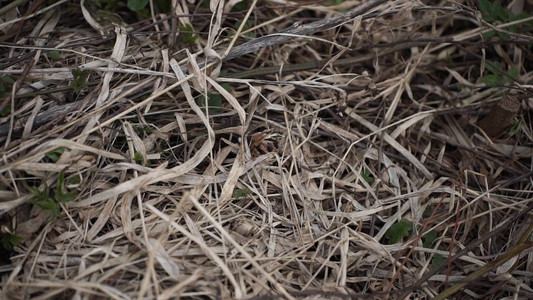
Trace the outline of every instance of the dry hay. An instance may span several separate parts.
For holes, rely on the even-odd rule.
[[[471,1],[444,2],[435,6],[416,1],[345,1],[335,7],[329,2],[247,1],[247,11],[231,11],[236,1],[212,1],[209,7],[197,1],[178,1],[172,15],[153,14],[151,20],[127,25],[116,22],[107,28],[76,3],[59,1],[51,6],[19,4],[18,10],[1,11],[0,73],[16,80],[1,100],[2,110],[9,104],[12,110],[0,118],[1,159],[0,172],[2,236],[21,236],[8,261],[2,267],[2,298],[69,299],[163,299],[186,298],[197,299],[350,298],[428,299],[436,297],[532,297],[533,259],[531,251],[532,164],[531,25],[515,32],[509,28],[525,24],[530,19],[493,25],[486,22]],[[483,84],[486,66],[495,61],[517,68],[516,77],[500,75],[501,84]],[[390,243],[390,228],[404,219],[413,223],[412,231],[397,243]],[[504,121],[479,123],[493,106],[504,110]],[[482,34],[494,30],[510,39],[484,39]],[[45,209],[34,204],[38,196],[53,207]],[[200,38],[193,41],[184,28],[194,29]],[[506,95],[513,108],[498,100]],[[522,125],[509,132],[508,122]],[[208,97],[215,107],[205,109]]]

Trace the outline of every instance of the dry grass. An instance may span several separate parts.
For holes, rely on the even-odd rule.
[[[335,7],[329,2],[247,1],[247,11],[231,11],[231,3],[203,5],[198,1],[178,1],[174,15],[153,14],[150,20],[135,23],[131,11],[120,10],[128,25],[117,22],[106,29],[90,9],[83,13],[79,3],[60,1],[58,7],[20,3],[16,10],[0,13],[0,74],[14,79],[1,99],[0,137],[1,145],[0,184],[2,239],[21,237],[2,264],[1,298],[24,299],[176,299],[369,298],[373,299],[494,298],[533,298],[532,206],[533,122],[531,19],[492,25],[484,21],[472,1],[422,3],[417,1],[345,1]],[[492,107],[504,109],[505,120],[483,121],[502,132],[491,137],[480,123]],[[391,230],[404,218],[414,225],[398,243],[391,243]],[[495,61],[501,64],[492,84],[482,83]],[[481,33],[493,30],[509,36],[484,39]],[[505,94],[512,95],[513,110],[499,100]],[[188,41],[187,24],[198,33],[199,39]],[[84,70],[87,77],[76,80],[72,69]],[[205,109],[207,94],[215,103],[213,109]],[[531,13],[530,0],[522,9]],[[516,68],[516,79],[507,69]],[[42,206],[35,205],[40,192]]]

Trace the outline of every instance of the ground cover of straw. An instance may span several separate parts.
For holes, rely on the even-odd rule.
[[[0,76],[4,76],[0,123],[0,215],[2,244],[1,299],[275,299],[280,298],[333,299],[356,298],[387,299],[519,299],[533,298],[532,207],[533,134],[532,117],[532,34],[531,19],[490,23],[484,20],[477,1],[327,1],[293,2],[283,1],[246,1],[246,7],[234,8],[235,1],[177,1],[173,14],[157,14],[141,21],[126,7],[117,12],[125,22],[101,23],[83,1],[23,2],[0,15]],[[481,121],[507,95],[519,101],[507,121]],[[531,1],[503,1],[505,9],[531,12]],[[491,125],[504,132],[492,137],[484,129]]]

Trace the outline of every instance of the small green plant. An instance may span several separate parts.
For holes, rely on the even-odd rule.
[[[409,236],[409,235],[413,228],[413,223],[406,219],[403,219],[398,222],[394,224],[389,228],[385,234],[385,236],[388,240],[389,244],[394,244],[400,242],[405,237]]]
[[[210,113],[215,113],[219,111],[222,106],[223,100],[223,96],[218,93],[208,93],[207,96],[207,106],[208,108]],[[205,108],[206,104],[205,98],[202,94],[202,96],[198,97],[196,101],[197,105],[200,107]],[[225,90],[230,91],[231,89],[230,85],[227,83],[220,84]],[[221,71],[221,76],[224,76]]]
[[[19,244],[22,240],[22,237],[19,236],[12,233],[5,233],[1,236],[0,240],[2,247],[6,250],[11,252],[15,246]]]
[[[220,94],[216,93],[208,93],[207,96],[207,106],[209,110],[211,113],[215,113],[219,111],[222,105],[222,97]],[[203,108],[205,108],[206,104],[205,98],[202,94],[197,100],[197,105]]]
[[[371,172],[370,171],[365,169],[361,173],[361,175],[365,181],[369,183],[373,183],[374,182],[374,178]]]
[[[50,194],[49,186],[46,186],[44,190],[40,191],[37,187],[29,187],[34,197],[31,201],[32,204],[37,206],[43,210],[52,212],[48,219],[49,222],[53,221],[59,214],[59,207],[58,203],[54,200]]]
[[[516,119],[515,118],[512,122],[512,123],[506,134],[506,137],[509,138],[515,135],[520,131],[522,124],[520,120]]]
[[[525,12],[520,13],[519,15],[515,15],[513,12],[502,5],[501,1],[497,0],[495,1],[483,0],[479,0],[479,8],[482,13],[483,19],[488,22],[494,24],[500,24],[518,20],[529,17],[529,14]],[[500,32],[492,31],[485,33],[483,37],[487,39],[496,35],[502,39],[506,40],[510,39],[510,35]],[[521,27],[526,26],[531,26],[531,22],[521,24],[513,25],[506,29],[512,32],[517,32]]]
[[[61,147],[59,148],[58,148],[45,154],[48,158],[54,162],[54,163],[58,161],[59,157],[64,153],[65,149],[66,148]]]
[[[179,27],[180,33],[184,34],[183,35],[183,41],[188,44],[194,44],[199,37],[199,36],[194,30],[190,24],[186,24],[188,25],[180,26]]]
[[[234,191],[233,197],[236,199],[238,199],[246,196],[252,194],[252,191],[249,189],[238,189]]]
[[[253,27],[254,25],[253,21],[251,20],[247,20],[245,24],[243,26],[242,31],[245,31]],[[243,36],[247,38],[252,39],[256,37],[255,33],[251,31],[252,32],[248,32],[240,36]],[[236,21],[235,28],[237,29],[241,26],[242,22],[243,21],[238,21],[237,23]]]
[[[64,173],[60,171],[57,182],[56,187],[53,191],[52,195],[48,186],[45,186],[43,192],[36,187],[29,187],[34,197],[31,201],[31,203],[46,211],[52,212],[47,221],[50,222],[56,219],[60,212],[60,207],[59,203],[64,203],[72,201],[77,195],[79,191],[75,190],[70,192],[66,189],[65,184]]]
[[[81,182],[81,177],[78,175],[76,175],[69,179],[68,184],[73,185],[79,185]]]
[[[437,266],[441,264],[446,258],[443,256],[437,253],[438,254],[434,254],[433,259],[432,257],[431,263],[433,266]]]
[[[433,244],[437,238],[437,233],[435,230],[431,230],[423,236],[423,247],[426,248],[431,248]],[[432,259],[431,262],[432,265],[436,266],[438,265],[445,260],[445,257],[439,254],[434,254]]]
[[[63,172],[60,172],[58,178],[57,184],[55,189],[54,191],[56,200],[63,203],[69,202],[71,201],[77,196],[78,192],[77,190],[74,190],[70,192],[66,189],[65,184],[64,176]]]
[[[134,155],[133,159],[135,163],[139,164],[144,165],[143,158],[140,152],[135,152]],[[152,165],[150,161],[148,160],[146,160],[146,166],[149,167]]]
[[[47,56],[51,58],[57,59],[61,59],[60,52],[56,50],[52,50],[52,51],[47,52]]]
[[[488,85],[502,85],[507,82],[511,82],[519,77],[518,70],[514,67],[509,68],[506,73],[508,74],[503,74],[501,70],[503,70],[501,62],[491,61],[487,61],[485,67],[486,71],[486,75],[481,78],[481,82],[482,82]]]
[[[423,244],[424,248],[431,248],[431,247],[436,239],[437,237],[437,233],[435,230],[431,230],[423,236]]]
[[[83,71],[77,68],[71,71],[72,75],[73,75],[73,79],[70,84],[70,87],[72,87],[74,91],[78,94],[84,89],[88,87],[87,80],[89,76],[90,72],[87,70],[83,70]]]

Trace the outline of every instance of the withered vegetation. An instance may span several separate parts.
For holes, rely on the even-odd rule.
[[[0,217],[2,249],[1,299],[282,299],[356,299],[533,298],[532,208],[533,106],[532,1],[505,1],[498,7],[494,2],[465,0],[453,1],[283,1],[173,1],[171,12],[159,9],[152,1],[144,15],[120,6],[113,12],[95,9],[95,1],[16,1],[0,8]]]

